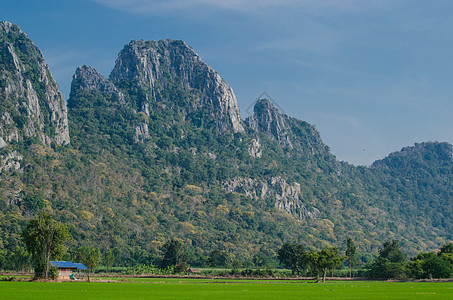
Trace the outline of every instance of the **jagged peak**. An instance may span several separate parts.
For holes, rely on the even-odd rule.
[[[274,111],[278,113],[278,110],[270,100],[266,98],[262,98],[257,100],[254,106],[254,111],[259,109],[262,108],[263,108],[270,111]]]
[[[15,24],[12,23],[7,21],[1,21],[0,24],[0,30],[5,33],[14,32],[19,34],[23,34],[27,36],[22,30],[20,27]]]
[[[212,117],[216,118],[220,132],[244,132],[236,97],[231,87],[221,78],[219,74],[203,61],[193,49],[184,41],[167,39],[158,41],[132,41],[123,48],[119,54],[114,68],[110,75],[110,80],[117,85],[127,82],[140,87],[145,95],[143,101],[170,101],[175,104],[172,98],[174,89],[183,90],[187,95],[184,106],[189,114],[201,108],[208,108]]]
[[[45,63],[43,55],[39,48],[38,48],[28,36],[27,34],[23,32],[21,28],[15,24],[5,21],[2,22],[0,22],[0,50],[6,53],[12,63],[10,66],[13,66],[14,70],[10,69],[9,71],[15,71],[19,72],[23,71],[19,63],[20,60],[17,53],[18,48],[23,55],[29,56],[28,58],[33,60],[43,68],[49,68]],[[53,81],[53,78],[47,78],[51,81]]]
[[[57,84],[52,76],[40,50],[33,42],[17,25],[5,21],[0,23],[0,52],[5,61],[2,67],[2,101],[10,103],[8,110],[3,113],[0,123],[0,132],[7,141],[13,139],[17,141],[22,137],[37,137],[45,144],[66,144],[70,143],[68,128],[66,104]],[[24,121],[10,124],[8,114],[22,115]]]
[[[196,52],[185,42],[180,40],[164,39],[158,41],[132,40],[121,50],[116,61],[115,66],[110,75],[111,81],[119,81],[125,79],[136,80],[144,87],[154,89],[161,79],[158,70],[168,64],[168,67],[174,67],[174,71],[167,75],[174,77],[185,77],[181,72],[182,62],[189,59],[196,63],[203,63],[212,70],[209,66],[203,62]],[[150,65],[152,68],[153,73],[148,72],[142,73],[147,70]]]
[[[267,98],[263,98],[257,100],[254,106],[254,115],[256,116],[265,115],[272,116],[273,118],[281,120],[281,122],[285,122],[283,120],[288,118],[288,116],[280,112],[278,108],[268,99]]]
[[[124,97],[123,93],[118,90],[113,83],[101,74],[94,68],[88,65],[84,65],[78,67],[75,72],[72,82],[71,87],[71,98],[73,98],[76,93],[83,92],[88,92],[99,91],[106,97],[112,98],[112,97],[122,103],[124,102]]]
[[[328,147],[324,145],[318,132],[314,126],[304,121],[291,117],[279,112],[277,108],[269,99],[264,98],[257,100],[254,106],[254,114],[248,117],[245,122],[250,128],[254,129],[256,133],[263,134],[269,138],[278,142],[284,150],[290,150],[295,149],[300,152],[313,155],[320,155],[333,158]]]
[[[277,140],[282,146],[287,147],[292,149],[293,147],[291,140],[289,137],[289,133],[291,129],[288,120],[287,116],[279,113],[278,109],[267,99],[263,98],[257,100],[254,106],[254,114],[246,119],[245,121],[248,126],[252,128],[259,133],[263,133],[269,137],[269,138]]]
[[[140,50],[144,50],[153,49],[157,50],[160,48],[178,48],[183,49],[189,51],[198,56],[198,54],[194,51],[192,47],[188,45],[185,41],[181,40],[167,39],[162,39],[157,41],[151,40],[146,40],[140,39],[142,40],[132,40],[125,46],[123,50],[129,48]]]
[[[101,78],[105,77],[101,75],[94,67],[87,65],[78,66],[73,77],[73,79],[83,80],[86,81],[90,81],[94,79],[95,78]]]

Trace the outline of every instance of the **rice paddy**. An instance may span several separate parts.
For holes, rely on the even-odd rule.
[[[145,278],[124,278],[117,282],[40,282],[4,281],[0,282],[0,299],[139,299],[368,299],[453,299],[453,282],[393,282],[371,281],[331,281],[323,284],[304,281],[286,280],[229,280],[207,279]]]

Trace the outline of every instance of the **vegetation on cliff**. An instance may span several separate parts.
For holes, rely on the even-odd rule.
[[[82,246],[98,246],[102,253],[113,253],[116,265],[129,266],[156,262],[162,247],[168,239],[177,239],[187,245],[187,260],[192,265],[207,265],[209,254],[216,250],[227,253],[230,261],[238,264],[276,258],[278,249],[286,242],[301,244],[309,250],[342,245],[347,237],[352,237],[361,253],[377,253],[380,244],[389,239],[399,239],[404,249],[410,254],[436,249],[453,239],[452,208],[453,174],[452,145],[435,142],[418,144],[393,154],[369,167],[356,167],[336,160],[311,124],[280,114],[265,98],[257,102],[254,116],[244,122],[237,118],[239,113],[232,89],[184,42],[167,40],[156,42],[131,42],[121,53],[109,80],[90,67],[84,66],[76,70],[68,103],[70,144],[50,143],[21,131],[14,140],[0,150],[4,161],[9,159],[11,167],[1,171],[0,180],[0,257],[9,257],[20,253],[24,246],[20,240],[20,234],[27,221],[42,209],[52,212],[59,221],[69,222],[72,239],[68,255],[76,255],[76,249]],[[20,115],[9,125],[22,127],[20,118],[26,116],[12,101],[2,85],[1,102],[6,113]],[[37,63],[30,59],[28,68],[33,69]],[[2,83],[9,74],[2,71]],[[24,102],[24,110],[31,109],[29,103]],[[37,92],[39,102],[46,98]],[[11,150],[17,151],[14,157],[8,156]],[[45,85],[37,91],[46,91]]]

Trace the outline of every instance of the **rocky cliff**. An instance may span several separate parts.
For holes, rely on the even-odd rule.
[[[224,191],[229,193],[234,192],[244,194],[251,199],[271,203],[278,209],[292,215],[300,220],[304,220],[312,218],[317,218],[321,215],[319,210],[315,208],[309,210],[304,203],[301,194],[299,183],[288,184],[284,178],[277,176],[268,179],[268,180],[261,179],[263,180],[248,178],[238,178],[225,182],[223,186]]]
[[[66,106],[64,99],[44,60],[41,52],[19,27],[8,22],[0,22],[0,98],[1,102],[0,119],[0,145],[3,149],[13,142],[19,142],[25,139],[36,138],[42,143],[46,145],[53,143],[62,145],[70,143]],[[20,155],[14,155],[14,151],[3,157],[3,164],[0,169],[18,168],[21,166],[17,162],[11,163],[12,154],[16,160],[20,160]]]
[[[143,111],[146,104],[159,103],[172,107],[177,106],[185,108],[187,112],[193,112],[205,107],[211,116],[216,120],[220,133],[231,132],[236,133],[244,131],[236,98],[231,87],[222,79],[218,73],[205,63],[201,59],[195,51],[183,41],[168,40],[154,41],[141,41],[131,41],[120,53],[109,79],[117,85],[127,89],[132,86],[141,88],[141,96],[135,105],[137,109]]]
[[[249,147],[249,153],[253,156],[260,153],[258,149],[260,145],[259,140],[260,135],[278,142],[282,148],[288,152],[294,149],[297,153],[301,153],[306,156],[322,156],[331,160],[335,159],[330,153],[329,148],[323,143],[319,134],[315,127],[305,122],[288,116],[279,112],[268,99],[259,99],[254,106],[254,114],[248,117],[244,122],[257,133],[257,137]]]
[[[111,102],[115,102],[124,103],[124,94],[115,87],[114,84],[102,75],[94,68],[90,66],[84,65],[77,68],[72,80],[71,89],[72,94],[70,98],[73,100],[77,98],[77,93],[100,93],[100,96],[110,99]]]
[[[279,144],[286,148],[291,149],[293,148],[293,144],[290,137],[291,129],[289,119],[286,115],[281,115],[278,110],[274,107],[268,99],[259,99],[254,106],[254,114],[245,120],[246,124],[257,132],[262,133],[269,138],[270,138],[279,142]]]
[[[134,41],[124,47],[109,80],[87,65],[78,68],[73,79],[66,120],[64,103],[39,51],[17,26],[1,22],[0,38],[0,149],[0,232],[0,257],[5,249],[11,254],[20,242],[20,227],[41,208],[52,211],[57,219],[71,224],[75,248],[97,241],[103,252],[115,249],[120,251],[118,264],[129,266],[153,263],[166,239],[173,237],[180,239],[199,257],[207,256],[214,248],[234,254],[238,261],[250,261],[258,254],[273,255],[284,242],[301,243],[310,248],[320,248],[326,245],[340,245],[351,236],[363,252],[374,252],[382,242],[392,238],[403,240],[408,249],[433,250],[453,239],[452,205],[453,177],[452,145],[444,143],[425,143],[406,148],[369,167],[357,167],[336,161],[313,125],[279,113],[267,99],[258,101],[253,115],[242,123],[232,89],[183,42],[167,40],[156,42]],[[71,135],[71,147],[47,147],[68,142],[67,121]],[[20,169],[20,172],[8,172],[4,169]]]

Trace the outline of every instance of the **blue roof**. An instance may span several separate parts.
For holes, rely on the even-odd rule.
[[[71,261],[51,261],[51,265],[60,268],[72,268],[80,270],[87,270],[87,268],[84,264],[80,263],[74,263]]]
[[[74,263],[74,265],[76,265],[78,270],[88,270],[88,268],[82,263]]]

